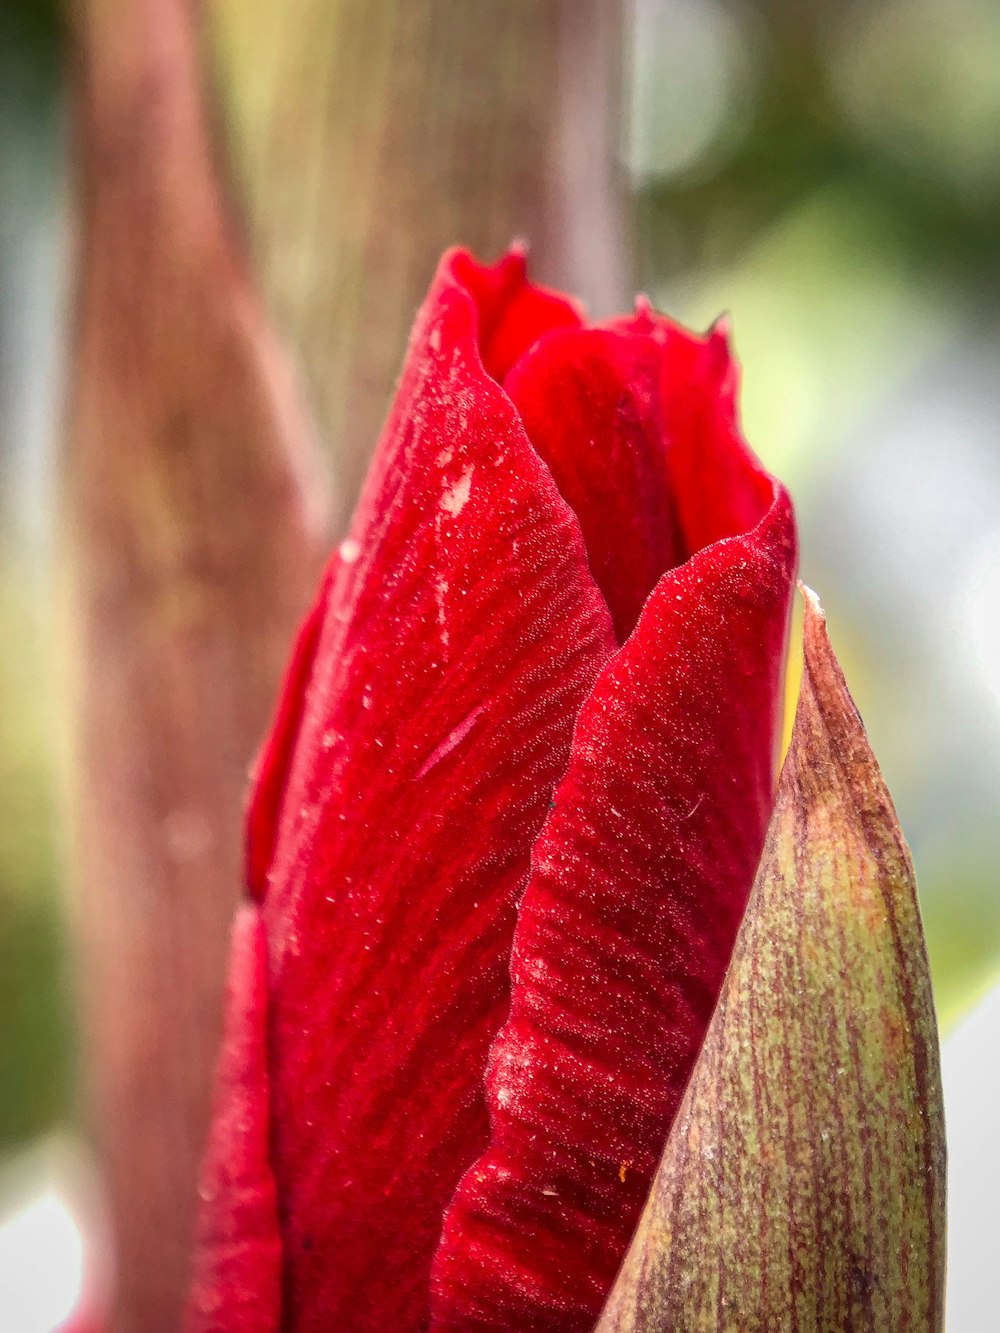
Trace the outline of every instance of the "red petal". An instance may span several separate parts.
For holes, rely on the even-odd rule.
[[[312,673],[321,630],[338,561],[335,555],[323,576],[317,598],[299,629],[279,692],[278,702],[270,731],[254,764],[247,814],[246,843],[246,870],[248,887],[254,898],[263,899],[267,874],[273,857],[292,757],[298,738],[307,689]]]
[[[688,549],[713,541],[659,581],[625,647],[604,668],[577,721],[570,764],[533,856],[532,876],[519,910],[512,962],[514,984],[510,1015],[491,1052],[487,1078],[491,1145],[465,1177],[448,1212],[434,1269],[433,1330],[559,1333],[592,1328],[628,1243],[670,1124],[709,1019],[759,856],[771,803],[774,754],[795,550],[794,524],[788,497],[750,458],[733,427],[732,367],[715,340],[700,344],[661,325],[666,382],[662,395],[677,518]]]
[[[551,332],[515,365],[504,385],[519,410],[530,440],[549,467],[560,490],[580,520],[593,575],[609,603],[620,642],[633,630],[644,602],[662,574],[686,558],[673,508],[661,407],[662,349],[652,337],[610,330],[576,329]]]
[[[277,1333],[281,1316],[282,1259],[275,1184],[269,1157],[269,1085],[266,1054],[267,997],[266,942],[256,907],[241,908],[234,922],[225,1026],[218,1069],[213,1122],[199,1190],[201,1204],[194,1276],[187,1315],[188,1333]]]
[[[521,355],[545,323],[548,297],[532,298],[519,263],[478,271],[467,258],[452,257],[443,264],[417,326],[402,384],[333,585],[298,726],[263,907],[270,951],[273,1157],[281,1195],[288,1328],[403,1333],[426,1326],[430,1264],[446,1204],[463,1172],[488,1141],[482,1070],[509,1001],[509,960],[516,901],[528,871],[530,850],[567,761],[574,717],[615,643],[606,606],[591,578],[577,522],[532,449],[508,398],[482,368],[476,344],[477,310],[459,274],[493,288],[484,316],[494,332],[505,327],[506,355]]]
[[[581,322],[578,306],[563,295],[526,281],[526,264],[524,252],[515,248],[494,266],[482,266],[466,254],[457,251],[452,258],[452,268],[456,278],[471,293],[479,312],[478,342],[481,357],[487,372],[499,382],[503,381],[509,370],[541,336],[558,327],[578,327]]]

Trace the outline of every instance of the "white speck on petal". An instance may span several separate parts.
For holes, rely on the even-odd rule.
[[[449,590],[449,584],[442,574],[435,578],[435,593],[441,642],[443,649],[447,653],[450,641],[447,626],[447,613],[446,600]]]
[[[356,562],[360,555],[360,545],[356,540],[350,539],[346,539],[339,545],[339,555],[342,562],[349,565]]]
[[[463,472],[459,479],[442,493],[441,508],[453,516],[457,516],[464,507],[470,497],[472,480],[474,468],[470,465]]]

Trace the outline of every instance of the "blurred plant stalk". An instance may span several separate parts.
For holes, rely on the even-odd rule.
[[[192,6],[183,0],[84,0],[75,10],[80,236],[75,357],[69,420],[67,483],[75,673],[74,858],[90,1116],[100,1149],[116,1248],[116,1329],[154,1332],[177,1328],[215,1052],[228,926],[241,886],[241,812],[248,762],[265,723],[288,641],[318,571],[325,515],[308,425],[288,366],[265,321],[223,201],[202,105]]]
[[[348,509],[359,488],[399,366],[409,328],[443,249],[457,242],[488,258],[501,254],[516,236],[528,241],[534,279],[580,295],[594,315],[611,315],[631,299],[618,142],[623,11],[619,0],[356,0],[259,0],[250,19],[246,0],[210,0],[211,34],[258,271],[269,304],[306,366],[324,438],[332,442],[339,493]]]
[[[213,18],[256,264],[277,317],[305,364],[343,490],[350,497],[365,466],[400,358],[405,330],[439,252],[455,240],[495,253],[517,233],[529,235],[540,277],[583,292],[599,310],[618,303],[624,280],[614,153],[620,7],[611,0],[498,0],[457,8],[440,0],[267,0],[254,8],[231,0],[77,0],[73,10],[79,217],[77,305],[65,482],[74,639],[73,863],[89,1110],[105,1171],[118,1273],[114,1329],[150,1333],[176,1328],[186,1278],[197,1169],[207,1120],[229,920],[242,883],[240,829],[246,770],[264,725],[291,633],[318,571],[328,508],[310,426],[294,377],[264,314],[221,180],[204,97],[198,17]]]

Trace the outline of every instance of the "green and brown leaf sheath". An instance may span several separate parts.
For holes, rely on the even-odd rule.
[[[911,861],[886,788],[828,640],[822,611],[806,593],[805,669],[796,722],[758,875],[712,1024],[667,1145],[644,1215],[598,1327],[598,1333],[650,1333],[654,1330],[798,1330],[804,1333],[869,1330],[934,1330],[943,1327],[945,1147],[935,1018]]]

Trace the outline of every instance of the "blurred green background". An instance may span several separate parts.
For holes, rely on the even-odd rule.
[[[1000,280],[1000,7],[992,0],[868,0],[864,3],[787,0],[636,0],[627,40],[620,151],[634,207],[631,240],[638,283],[668,312],[700,328],[729,309],[745,374],[745,415],[749,439],[795,494],[803,537],[803,576],[823,597],[835,639],[915,853],[940,1011],[948,1022],[995,977],[1000,946],[1000,823],[995,798],[1000,778],[1000,319],[997,315]],[[50,588],[59,563],[54,521],[71,228],[67,208],[67,130],[56,7],[41,0],[5,0],[0,31],[0,832],[0,1158],[71,1115],[73,1042],[66,983],[68,960],[54,795],[60,734],[53,679],[62,671]]]
[[[60,395],[59,361],[63,306],[66,146],[59,83],[60,28],[55,0],[15,0],[0,11],[0,645],[0,1159],[68,1115],[72,1050],[63,904],[58,877],[54,807],[50,572],[53,499],[51,485]]]

